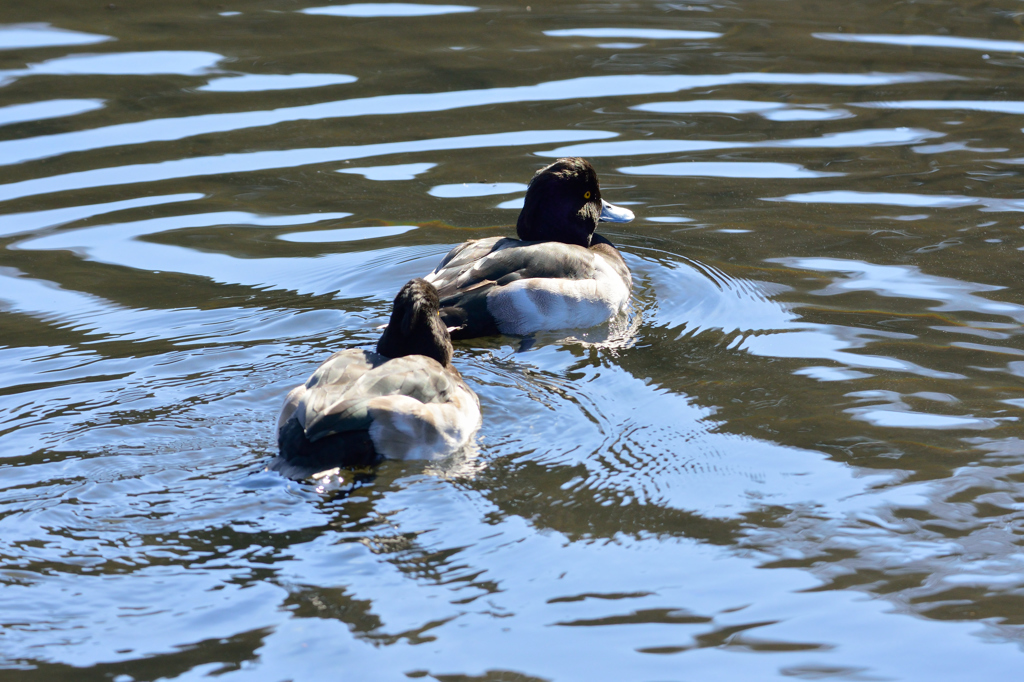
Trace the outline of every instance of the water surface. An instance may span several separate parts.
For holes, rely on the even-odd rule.
[[[1024,240],[1024,37],[1020,2],[897,4],[879,2],[511,3],[79,3],[0,3],[0,582],[0,668],[9,680],[303,679],[572,680],[1016,680],[1024,658],[1024,299],[1020,263]],[[396,290],[464,239],[509,234],[531,173],[560,155],[585,155],[597,166],[607,200],[629,206],[638,220],[603,231],[623,252],[635,278],[632,315],[603,328],[459,342],[454,360],[481,399],[485,421],[474,450],[442,462],[385,463],[373,476],[292,483],[262,469],[275,451],[274,421],[284,394],[340,346],[372,347]]]

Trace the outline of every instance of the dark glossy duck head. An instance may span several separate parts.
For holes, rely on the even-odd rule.
[[[405,284],[394,300],[393,308],[389,322],[377,345],[377,353],[392,359],[412,355],[422,355],[430,357],[447,367],[450,363],[453,351],[449,333],[439,314],[439,299],[436,289],[423,279],[415,279]]]
[[[531,180],[517,224],[517,234],[522,241],[555,241],[589,247],[591,239],[599,221],[618,222],[628,222],[634,217],[631,211],[615,206],[603,201],[596,172],[590,163],[583,158],[563,158],[546,167],[539,170]]]

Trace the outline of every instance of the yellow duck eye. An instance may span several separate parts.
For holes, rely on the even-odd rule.
[[[585,192],[584,197],[586,199],[590,199],[591,195],[591,193],[589,190]]]

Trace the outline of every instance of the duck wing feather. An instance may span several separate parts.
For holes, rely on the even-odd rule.
[[[437,288],[442,308],[454,297],[463,292],[483,286],[502,286],[513,281],[530,278],[587,279],[594,276],[594,256],[587,248],[558,242],[526,242],[509,238],[491,238],[467,242],[454,248],[426,279]]]
[[[595,277],[595,254],[580,246],[555,242],[526,242],[509,238],[490,238],[466,242],[455,247],[425,279],[436,287],[440,298],[441,317],[452,330],[452,339],[467,338],[498,333],[497,323],[488,308],[487,297],[497,288],[525,279],[552,280],[585,280]]]
[[[306,392],[297,410],[307,438],[314,442],[327,436],[349,431],[360,431],[369,429],[373,421],[370,410],[375,399],[390,396],[405,396],[423,404],[449,401],[456,385],[457,377],[433,359],[423,356],[409,356],[392,359],[373,353],[362,351],[345,351],[342,353],[361,353],[365,355],[365,362],[336,354],[317,370],[306,384]]]

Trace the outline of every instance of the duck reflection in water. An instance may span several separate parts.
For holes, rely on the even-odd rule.
[[[289,392],[278,420],[278,443],[281,454],[267,467],[291,478],[303,478],[328,469],[372,466],[384,459],[430,459],[445,456],[465,447],[481,424],[480,401],[451,363],[453,351],[449,334],[439,314],[439,297],[434,287],[420,278],[407,283],[395,298],[390,320],[373,353],[352,348],[334,354],[316,370],[307,381]]]
[[[441,317],[455,339],[498,334],[527,335],[538,331],[590,327],[603,323],[627,309],[633,280],[621,255],[607,239],[595,233],[599,221],[628,222],[634,217],[632,212],[602,200],[597,174],[591,164],[583,158],[563,158],[540,170],[532,177],[517,224],[518,239],[498,237],[467,241],[451,250],[425,280],[435,285],[440,297]]]

